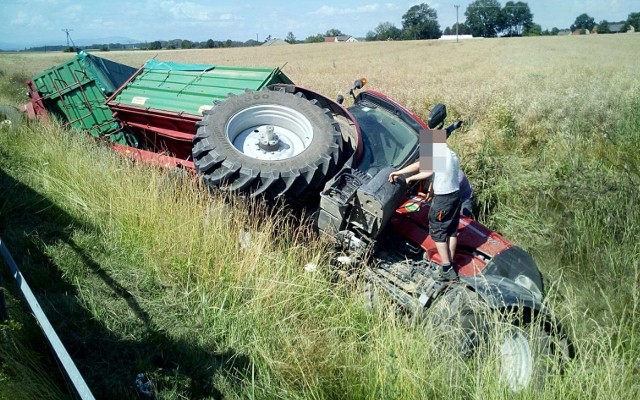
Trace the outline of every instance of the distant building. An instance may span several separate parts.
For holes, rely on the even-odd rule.
[[[358,41],[355,37],[347,35],[343,35],[341,36],[324,37],[324,42],[358,42]]]
[[[609,29],[610,33],[620,33],[629,32],[624,30],[625,22],[618,22],[614,23],[609,23]],[[591,33],[598,33],[598,29],[599,27],[597,24],[593,29]],[[631,30],[634,26],[630,26]]]
[[[456,39],[463,40],[474,39],[474,38],[472,35],[443,35],[437,40],[458,40]],[[475,38],[476,39],[482,39],[480,38]]]

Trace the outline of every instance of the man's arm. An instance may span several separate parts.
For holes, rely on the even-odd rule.
[[[398,176],[411,173],[412,174],[418,172],[420,168],[419,165],[419,161],[417,161],[397,171],[390,173],[389,178],[389,182],[395,182],[395,181]],[[407,178],[407,182],[409,181]]]
[[[425,171],[413,175],[407,178],[406,181],[408,183],[415,181],[417,181],[429,178],[433,175],[433,171]]]

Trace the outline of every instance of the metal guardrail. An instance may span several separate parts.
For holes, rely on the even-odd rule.
[[[66,349],[60,340],[53,327],[49,321],[29,286],[12,257],[1,237],[0,239],[0,252],[26,300],[42,330],[50,344],[77,392],[77,393],[82,400],[94,400],[94,397],[77,368]]]

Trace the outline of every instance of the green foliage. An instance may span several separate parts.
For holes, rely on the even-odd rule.
[[[305,39],[305,43],[320,43],[324,42],[324,35],[320,33],[319,34],[312,36],[310,36]]]
[[[503,8],[504,22],[504,28],[507,32],[507,36],[517,36],[524,35],[526,30],[528,36],[533,36],[533,29],[527,29],[533,27],[533,15],[527,3],[520,1],[516,2],[508,1]]]
[[[570,27],[571,31],[578,29],[590,31],[596,26],[594,18],[585,13],[584,14],[579,15],[574,22]]]
[[[295,35],[291,32],[289,32],[286,37],[285,40],[287,42],[291,44],[295,44],[296,43],[296,39]]]
[[[402,34],[405,39],[436,39],[441,36],[441,32],[439,24],[437,21],[437,12],[425,3],[420,3],[422,4],[412,6],[402,17]]]
[[[27,101],[25,94],[25,82],[31,78],[26,71],[15,70],[7,71],[0,69],[0,93],[7,98],[5,101],[13,101],[16,105]]]
[[[609,24],[606,20],[602,20],[597,26],[597,31],[599,34],[603,34],[612,33]]]
[[[373,32],[369,32],[367,35],[367,41],[376,40],[398,40],[402,38],[402,31],[398,28],[391,22],[382,22],[375,28]]]
[[[627,22],[627,24],[634,27],[635,31],[636,32],[640,32],[640,12],[633,12],[628,15]]]
[[[345,35],[341,30],[334,28],[327,30],[324,36],[329,37],[341,36]]]
[[[188,40],[182,40],[181,44],[181,48],[184,49],[192,49],[194,46],[193,42],[192,42]]]
[[[479,37],[495,37],[502,31],[504,24],[504,14],[502,11],[500,3],[496,0],[475,0],[469,4],[465,12],[466,20],[465,24],[471,29],[473,35]]]
[[[538,36],[542,35],[542,30],[541,26],[537,24],[532,23],[530,24],[525,26],[523,31],[522,34],[524,36]]]
[[[154,41],[150,43],[149,44],[148,49],[151,50],[158,50],[162,49],[162,45],[160,41]]]

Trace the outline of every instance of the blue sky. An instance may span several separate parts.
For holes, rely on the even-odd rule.
[[[180,38],[197,41],[230,39],[244,41],[251,39],[263,40],[269,35],[283,39],[291,31],[298,40],[336,28],[347,34],[362,37],[382,22],[391,22],[400,28],[403,14],[413,5],[424,3],[435,9],[442,29],[456,22],[455,4],[460,5],[459,14],[460,22],[464,22],[464,13],[471,0],[442,0],[426,1],[404,0],[329,0],[319,1],[297,0],[110,0],[0,0],[0,46],[10,44],[20,46],[40,44],[66,44],[66,35],[61,29],[72,29],[70,33],[72,40],[124,37],[142,41],[165,40]],[[579,14],[587,13],[598,22],[604,19],[611,21],[625,20],[630,12],[640,12],[640,0],[529,0],[528,4],[534,15],[534,21],[544,28],[568,28]],[[499,1],[503,6],[507,1]]]

